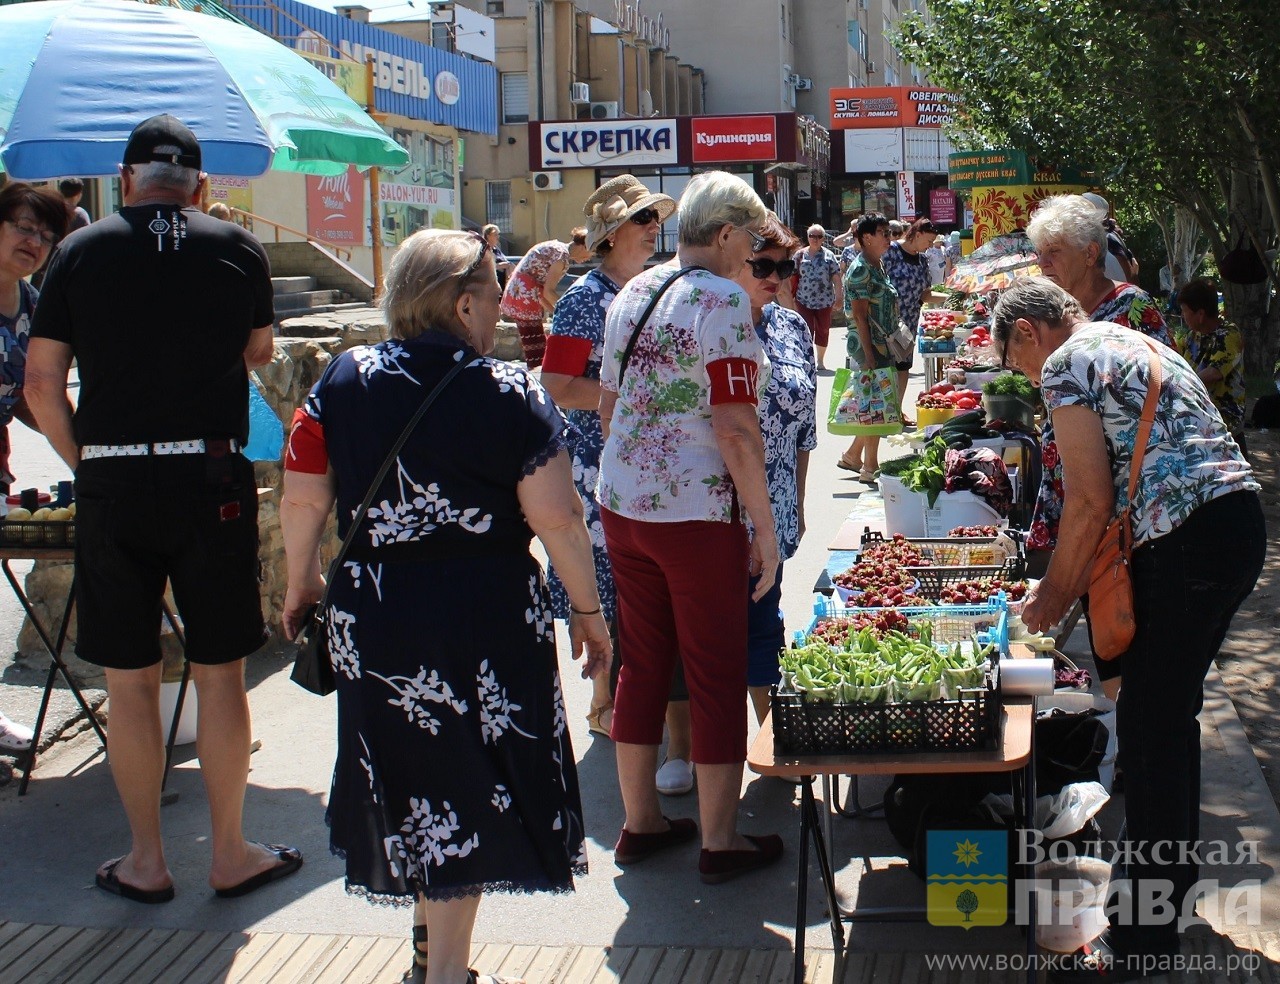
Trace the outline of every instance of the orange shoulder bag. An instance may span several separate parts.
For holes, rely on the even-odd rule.
[[[1129,480],[1127,506],[1106,528],[1092,558],[1088,588],[1089,607],[1088,616],[1094,652],[1101,659],[1112,660],[1124,653],[1132,643],[1136,630],[1131,572],[1132,534],[1130,514],[1151,432],[1162,379],[1161,366],[1153,344],[1146,336],[1141,336],[1149,347],[1150,371],[1147,391],[1136,436]]]

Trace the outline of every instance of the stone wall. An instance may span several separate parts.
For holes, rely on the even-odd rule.
[[[287,428],[293,414],[334,357],[353,346],[375,342],[385,337],[387,331],[379,310],[368,307],[286,320],[276,341],[272,361],[254,371],[255,379],[265,400]],[[274,634],[278,632],[286,584],[286,567],[279,518],[282,472],[280,462],[262,461],[254,463],[259,493],[259,525],[263,579],[261,590],[264,614]],[[25,589],[43,625],[54,635],[71,580],[73,566],[68,562],[37,561],[25,580]],[[20,656],[43,661],[45,652],[30,619],[25,619],[16,646]],[[519,338],[513,325],[500,324],[495,357],[520,359]],[[321,549],[321,562],[326,569],[341,542],[337,538],[335,520],[331,516]],[[73,659],[79,676],[97,678],[97,670]],[[65,653],[74,652],[76,625],[73,613]],[[167,657],[177,656],[173,640],[164,640]]]

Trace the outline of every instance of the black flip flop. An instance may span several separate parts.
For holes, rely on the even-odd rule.
[[[303,862],[303,855],[295,848],[282,845],[269,845],[260,843],[257,845],[276,855],[280,863],[232,887],[214,890],[218,898],[238,898],[294,873],[300,868]]]
[[[95,877],[96,884],[100,889],[128,900],[145,904],[159,904],[171,901],[176,896],[173,884],[161,889],[147,890],[121,882],[116,873],[116,869],[126,856],[122,856],[106,863]]]

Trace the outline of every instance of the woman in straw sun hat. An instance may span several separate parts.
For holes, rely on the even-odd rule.
[[[594,555],[597,583],[604,614],[616,637],[616,598],[596,493],[603,437],[599,414],[601,365],[603,354],[606,314],[616,295],[632,278],[641,273],[654,252],[661,224],[675,211],[676,202],[665,194],[653,193],[632,175],[623,175],[607,181],[590,196],[583,207],[586,224],[586,245],[600,260],[599,265],[575,281],[556,304],[547,338],[541,381],[557,405],[564,409],[573,427],[569,444],[574,480],[583,501]],[[608,737],[614,703],[610,678],[601,673],[594,678],[591,709],[587,717],[590,732]],[[568,597],[554,569],[548,573],[555,617],[569,619]]]

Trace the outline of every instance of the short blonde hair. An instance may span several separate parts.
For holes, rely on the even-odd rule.
[[[495,279],[492,257],[479,256],[480,261],[460,288],[458,281],[477,261],[482,241],[473,233],[448,230],[429,229],[416,232],[404,242],[394,257],[388,269],[381,306],[392,337],[403,339],[413,338],[429,330],[443,330],[455,334],[461,334],[454,307],[460,292],[486,279]]]
[[[689,183],[680,200],[678,212],[678,241],[683,246],[709,246],[724,224],[739,227],[762,224],[768,213],[766,207],[752,188],[742,178],[724,171],[710,171],[695,176]]]
[[[824,227],[819,223],[814,223],[807,228],[806,236],[821,235],[825,241],[826,232]]]
[[[219,201],[211,203],[206,213],[215,218],[228,221],[232,219],[232,213],[229,206]]]
[[[491,233],[500,234],[501,231],[498,225],[490,223],[483,226],[481,233],[483,237],[487,238]]]
[[[1107,232],[1102,220],[1103,216],[1089,200],[1079,195],[1059,195],[1043,199],[1026,226],[1026,234],[1038,251],[1056,242],[1064,243],[1084,252],[1091,243],[1098,245],[1097,266],[1104,266],[1108,251]]]

